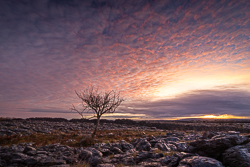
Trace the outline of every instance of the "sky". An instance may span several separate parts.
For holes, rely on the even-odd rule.
[[[0,0],[0,117],[16,117],[20,118],[37,117],[46,117],[81,118],[78,114],[70,110],[73,104],[80,108],[81,100],[76,96],[75,91],[85,90],[88,86],[93,85],[101,91],[116,90],[126,99],[118,108],[114,114],[104,115],[103,118],[110,119],[124,118],[135,119],[171,119],[209,117],[228,118],[250,118],[250,0],[219,0],[215,1],[199,0]],[[87,112],[86,118],[91,115]]]

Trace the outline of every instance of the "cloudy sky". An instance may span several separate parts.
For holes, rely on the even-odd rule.
[[[250,0],[219,0],[215,1],[199,0],[0,0],[0,117],[50,117],[81,118],[78,114],[70,111],[72,103],[77,106],[81,101],[77,97],[74,91],[84,89],[91,84],[104,91],[113,89],[119,91],[126,99],[113,115],[109,115],[105,118],[170,119],[182,117],[198,117],[206,115],[227,116],[233,116],[237,118],[250,118]]]

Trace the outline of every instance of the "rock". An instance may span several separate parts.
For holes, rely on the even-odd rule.
[[[159,143],[161,142],[157,143],[156,142],[155,147],[159,149],[159,150],[166,151],[170,151],[171,150],[170,147],[167,147],[169,146],[164,143]]]
[[[187,150],[189,152],[196,153],[202,156],[213,157],[211,158],[220,159],[223,152],[227,149],[239,144],[245,143],[248,139],[247,137],[232,135],[231,136],[227,136],[219,138],[213,138],[209,140],[198,140],[190,143],[190,145]]]
[[[115,167],[115,165],[108,163],[104,164],[98,164],[97,167]]]
[[[204,132],[202,137],[204,138],[202,139],[211,139],[214,135],[215,137],[215,133],[209,131],[205,131],[207,132]]]
[[[62,164],[60,165],[53,165],[49,167],[70,167],[70,165],[68,164]]]
[[[235,146],[226,150],[223,154],[223,162],[226,166],[231,167],[236,167],[234,166],[241,167],[249,167],[250,165],[250,141],[249,143],[245,145],[241,145]]]
[[[152,154],[151,152],[143,152],[145,151],[141,152],[136,156],[136,163],[138,163],[149,158],[151,158]]]
[[[186,142],[180,142],[175,144],[177,148],[177,150],[181,152],[186,151],[186,150],[188,147]]]
[[[207,157],[199,156],[191,156],[193,157],[188,157],[181,160],[179,163],[178,167],[224,167],[220,161],[218,161],[215,159]]]
[[[166,142],[170,141],[179,142],[181,140],[177,137],[168,137],[164,139]]]
[[[91,147],[84,149],[83,149],[79,155],[78,158],[80,161],[84,161],[91,164],[92,166],[96,166],[99,162],[100,163],[102,155],[102,153],[96,149],[94,148],[89,148]]]
[[[0,159],[0,167],[2,167],[7,166],[6,162],[4,160]]]
[[[10,164],[11,163],[25,164],[25,160],[29,157],[28,156],[22,153],[16,152],[18,153],[13,153],[11,156]]]
[[[164,157],[163,153],[154,153],[154,155],[153,153],[151,157],[155,159],[160,159],[158,158]]]
[[[110,150],[112,152],[115,154],[122,154],[124,152],[122,150],[117,147],[111,147]]]
[[[40,160],[42,158],[36,157],[30,157],[25,160],[25,164],[27,164],[29,166],[36,166],[36,165]]]
[[[153,140],[150,140],[150,143],[152,147],[155,147],[155,144],[159,142],[159,141],[155,139],[151,139]]]
[[[116,147],[120,149],[121,151],[122,149],[122,147],[119,142],[115,142],[117,143],[111,143],[111,147]]]
[[[32,152],[36,152],[36,149],[35,148],[30,146],[26,146],[23,151],[23,153],[28,154],[26,153],[31,151]]]
[[[103,148],[104,149],[99,149],[99,151],[104,155],[102,156],[107,156],[112,154],[112,153],[109,149]]]
[[[187,157],[195,156],[195,154],[183,152],[178,152],[172,155],[175,157],[176,157],[180,160],[181,160]]]
[[[126,157],[122,158],[122,163],[125,165],[134,165],[135,164],[135,160],[134,156],[124,156]]]
[[[65,160],[67,164],[77,164],[78,162],[77,157],[74,157],[70,156],[68,157],[63,157],[63,160]]]
[[[88,162],[92,156],[92,152],[88,150],[82,150],[80,154],[79,155],[78,159],[81,161],[87,161]]]
[[[38,166],[45,166],[60,165],[65,164],[67,163],[63,160],[60,160],[52,158],[48,158],[44,160],[41,160],[38,164]]]
[[[137,152],[136,149],[131,149],[129,150],[128,150],[124,153],[127,154],[131,154]]]
[[[178,165],[179,159],[178,157],[170,156],[165,156],[167,157],[163,157],[160,161],[160,162],[164,167],[166,165],[170,167],[174,166],[174,167]]]
[[[132,144],[128,143],[124,140],[122,140],[121,139],[120,144],[122,148],[122,151],[126,152],[127,151],[133,149],[134,147]]]
[[[88,147],[90,148],[86,148],[86,150],[88,150],[92,152],[93,156],[96,156],[101,158],[103,156],[101,152],[94,148]]]
[[[177,149],[177,147],[173,144],[166,144],[168,148],[170,148],[171,151],[176,151]]]
[[[144,167],[161,167],[162,166],[161,163],[157,162],[142,162],[138,164],[141,165]]]
[[[228,134],[231,135],[235,135],[239,136],[240,132],[232,131],[228,131]]]
[[[179,162],[183,159],[187,157],[195,156],[195,154],[182,152],[177,152],[179,153],[176,153],[170,156],[167,156],[161,159],[160,161],[162,165],[173,166],[178,166]]]
[[[136,150],[141,151],[150,151],[151,149],[151,144],[145,139],[141,139],[136,145]]]

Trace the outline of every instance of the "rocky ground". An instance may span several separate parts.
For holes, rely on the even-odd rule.
[[[102,123],[97,138],[91,146],[87,147],[83,144],[89,139],[89,135],[93,129],[93,123],[87,122],[82,122],[31,120],[0,120],[0,166],[57,166],[61,167],[74,166],[95,166],[102,167],[125,166],[141,166],[156,167],[160,166],[177,167],[250,167],[250,134],[233,131],[215,131],[212,127],[210,131],[206,130],[199,129],[199,131],[189,130],[176,130],[160,129],[155,127],[109,123]],[[55,139],[46,137],[53,136],[56,134],[63,134],[68,137],[64,141],[60,135]],[[50,143],[37,142],[39,134],[43,141],[51,140]],[[79,145],[73,143],[78,143]]]

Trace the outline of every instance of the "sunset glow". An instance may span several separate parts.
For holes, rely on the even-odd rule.
[[[197,0],[185,1],[167,1],[163,0],[151,1],[140,0],[98,1],[63,1],[44,0],[24,3],[22,1],[9,0],[0,2],[0,117],[50,117],[81,118],[77,113],[72,113],[69,109],[73,104],[80,108],[82,103],[75,94],[75,90],[81,90],[92,84],[102,90],[118,90],[126,100],[117,108],[116,113],[104,117],[108,119],[124,118],[135,119],[161,119],[166,120],[187,118],[238,119],[249,119],[250,115],[250,0],[204,1]],[[85,117],[92,116],[89,112]]]
[[[205,115],[200,117],[200,118],[204,118],[207,119],[205,118],[219,119],[250,119],[249,115],[248,117],[238,116],[224,114],[222,115],[217,115],[219,116],[213,115]]]

